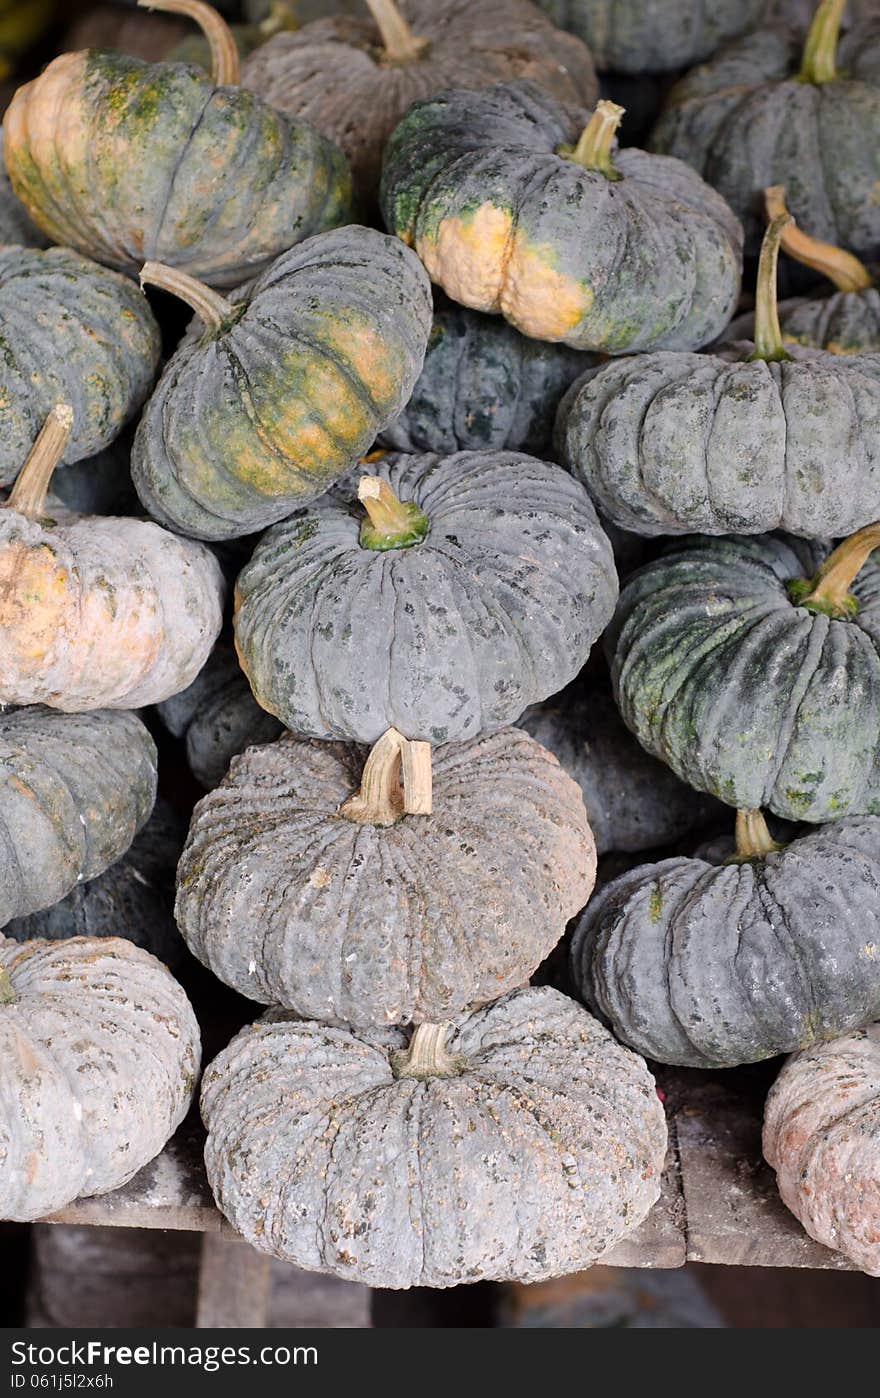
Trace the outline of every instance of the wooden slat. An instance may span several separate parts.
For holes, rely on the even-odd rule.
[[[208,1233],[203,1237],[197,1302],[196,1328],[216,1329],[235,1328],[266,1328],[270,1285],[271,1260],[268,1255],[259,1253],[238,1237]]]

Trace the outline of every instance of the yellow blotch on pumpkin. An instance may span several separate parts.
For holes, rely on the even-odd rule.
[[[574,330],[592,307],[594,294],[590,287],[559,272],[553,265],[555,254],[551,246],[544,244],[532,244],[519,230],[514,238],[501,297],[501,311],[522,333],[550,341],[562,340]]]

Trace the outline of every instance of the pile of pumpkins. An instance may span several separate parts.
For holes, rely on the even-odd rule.
[[[200,1072],[199,1026],[172,968],[184,943],[218,978],[266,1010],[209,1063],[200,1086],[208,1176],[220,1209],[249,1243],[289,1262],[386,1287],[548,1277],[590,1266],[642,1221],[658,1197],[667,1144],[664,1112],[645,1060],[717,1069],[793,1052],[769,1099],[764,1144],[786,1202],[813,1235],[880,1275],[880,563],[880,288],[880,35],[875,0],[542,0],[395,0],[364,0],[305,23],[255,5],[246,37],[201,0],[149,0],[202,29],[193,60],[148,61],[114,50],[65,51],[15,93],[4,118],[0,213],[0,704],[0,1217],[29,1220],[122,1185],[160,1151],[191,1105]],[[187,833],[156,793],[155,720],[179,737],[204,789]],[[623,91],[666,95],[645,150],[625,144]],[[569,989],[528,983],[572,922]],[[598,851],[617,865],[594,894]],[[174,306],[193,319],[175,343]],[[781,254],[791,298],[777,301]]]

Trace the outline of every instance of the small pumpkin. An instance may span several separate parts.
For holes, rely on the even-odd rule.
[[[368,205],[376,200],[383,148],[396,123],[413,102],[452,87],[479,88],[520,76],[532,79],[564,103],[590,107],[599,95],[591,54],[576,37],[555,29],[534,6],[521,0],[364,0],[362,17],[332,14],[294,32],[281,34],[260,48],[243,66],[242,83],[281,110],[305,120],[339,144],[350,161],[357,191]]]
[[[132,476],[143,503],[156,519],[192,536],[216,540],[252,532],[285,517],[324,491],[362,455],[406,404],[422,366],[432,315],[429,282],[417,258],[394,239],[377,231],[352,226],[313,238],[279,257],[262,277],[230,301],[175,270],[147,264],[141,280],[182,296],[201,321],[171,358],[138,426],[132,457]]]
[[[65,446],[73,417],[69,406],[53,408],[0,514],[0,703],[42,703],[69,711],[109,708],[134,708],[164,699],[189,684],[206,661],[221,626],[224,585],[217,559],[203,546],[168,533],[149,521],[72,515],[57,509],[57,519],[45,515],[48,484]]]
[[[44,250],[6,245],[0,252],[0,484],[11,483],[51,409],[61,401],[71,404],[75,416],[63,460],[73,463],[107,448],[144,401],[152,386],[160,351],[160,333],[146,300],[129,280],[61,247]]]
[[[211,42],[215,70],[210,77],[195,67],[167,62],[152,64],[119,53],[90,50],[60,54],[37,78],[17,90],[4,118],[4,156],[12,186],[36,223],[56,242],[77,249],[119,270],[134,273],[147,259],[182,267],[216,287],[235,286],[263,270],[279,253],[312,234],[344,222],[349,215],[350,175],[342,152],[307,124],[290,119],[238,85],[238,54],[228,28],[218,14],[200,0],[144,0],[153,8],[186,14],[198,22]]]
[[[449,304],[436,309],[422,371],[404,411],[380,434],[380,444],[393,450],[437,453],[508,448],[541,456],[550,449],[555,408],[564,392],[596,359],[562,345],[552,345],[523,336],[503,320]]]
[[[558,467],[514,452],[459,453],[448,457],[387,455],[372,464],[375,475],[363,475],[264,535],[236,583],[236,647],[257,701],[299,735],[374,743],[390,727],[413,739],[434,743],[457,742],[516,720],[526,706],[562,688],[580,669],[613,613],[618,585],[610,545],[581,486]]]
[[[737,812],[735,856],[719,866],[702,858],[673,858],[639,867],[608,884],[592,899],[576,925],[571,944],[571,977],[589,1008],[607,1020],[618,1039],[657,1062],[721,1069],[757,1061],[826,1040],[880,1015],[880,819],[856,816],[812,831],[782,847],[774,841],[760,812]]]
[[[590,47],[599,70],[636,74],[681,69],[708,58],[726,41],[750,29],[761,16],[764,0],[659,0],[551,0],[536,0],[554,23],[577,34]]]
[[[285,1006],[310,1019],[343,1020],[355,1028],[443,1019],[522,985],[561,937],[568,919],[583,906],[594,884],[595,850],[580,793],[552,756],[519,729],[512,728],[438,750],[433,760],[433,808],[430,814],[406,814],[405,743],[393,729],[381,738],[367,757],[357,747],[300,740],[288,734],[272,744],[251,747],[233,762],[228,777],[197,805],[178,870],[177,920],[189,948],[223,981],[255,1001]]]
[[[778,1187],[783,1201],[815,1240],[846,1255],[861,1271],[880,1277],[880,1024],[876,1023],[791,1056],[783,1066],[767,1098],[763,1127],[763,1154],[776,1173]]]
[[[499,312],[523,334],[581,349],[618,353],[659,348],[695,348],[717,337],[730,318],[739,295],[742,245],[740,225],[723,200],[686,166],[630,148],[612,153],[615,132],[624,111],[602,100],[578,138],[575,117],[532,83],[515,82],[476,92],[453,91],[412,105],[386,146],[382,180],[382,206],[387,225],[416,250],[431,276],[453,299],[477,310]]]
[[[652,149],[685,160],[723,195],[744,223],[746,253],[758,252],[762,230],[761,192],[768,186],[785,186],[793,216],[814,236],[871,258],[880,256],[880,205],[875,196],[880,174],[880,84],[849,79],[837,70],[836,49],[845,0],[820,0],[804,43],[795,31],[771,27],[755,31],[724,49],[715,60],[689,74],[674,88],[650,142]]]
[[[522,990],[444,1025],[421,1024],[408,1040],[400,1030],[368,1034],[304,1021],[275,1010],[241,1032],[206,1070],[201,1102],[208,1135],[205,1154],[208,1176],[220,1209],[248,1243],[298,1266],[385,1287],[446,1286],[486,1279],[531,1281],[588,1267],[641,1222],[658,1196],[667,1138],[663,1111],[645,1062],[617,1044],[587,1012],[549,987]]]
[[[880,814],[880,567],[868,557],[880,541],[880,524],[857,532],[822,560],[827,548],[780,536],[691,539],[635,574],[623,588],[618,611],[608,635],[615,696],[624,720],[647,750],[667,762],[681,779],[735,807],[766,808],[784,817],[817,823],[855,814]]]
[[[588,488],[596,506],[619,527],[646,535],[753,533],[764,533],[779,528],[808,537],[845,535],[880,517],[880,355],[846,356],[784,344],[775,301],[776,260],[789,215],[781,214],[770,223],[761,252],[753,341],[719,349],[713,354],[657,352],[588,370],[562,401],[557,426],[559,456]]]
[[[54,1212],[79,1197],[104,1194],[123,1185],[163,1148],[189,1108],[199,1068],[200,1048],[198,1025],[185,993],[159,961],[124,939],[73,938],[63,942],[18,942],[0,937],[0,1057],[3,1063],[3,1092],[0,1104],[0,1218],[27,1221]]]

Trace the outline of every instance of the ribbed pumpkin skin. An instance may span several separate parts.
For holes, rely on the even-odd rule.
[[[279,34],[266,43],[243,65],[242,83],[277,108],[309,122],[340,145],[351,163],[356,189],[365,202],[376,201],[383,147],[396,123],[413,102],[452,87],[483,88],[495,82],[523,77],[537,82],[561,102],[590,108],[599,92],[590,52],[574,36],[554,29],[532,5],[513,0],[398,0],[398,7],[417,38],[429,40],[422,58],[414,62],[390,62],[385,58],[380,33],[369,18],[330,15],[295,32]]]
[[[537,1280],[587,1267],[641,1221],[657,1198],[666,1145],[666,1124],[644,1061],[619,1046],[586,1012],[551,988],[524,989],[455,1022],[446,1048],[465,1060],[458,1077],[395,1080],[389,1058],[405,1037],[392,1031],[369,1037],[272,1013],[243,1031],[210,1065],[203,1083],[202,1111],[209,1133],[205,1152],[208,1176],[221,1210],[252,1245],[301,1266],[384,1287],[448,1286],[481,1280]]]
[[[788,347],[793,344],[822,349],[831,353],[848,355],[880,352],[880,288],[876,286],[851,292],[836,292],[824,297],[796,297],[779,303],[778,311],[783,340]],[[751,338],[754,322],[753,314],[749,313],[734,320],[724,334],[732,340]]]
[[[13,481],[48,414],[61,401],[74,409],[74,425],[62,460],[72,462],[94,454],[110,444],[150,392],[160,353],[160,333],[148,304],[134,283],[65,248],[40,249],[0,246],[0,485]]]
[[[558,455],[588,489],[597,507],[621,528],[645,535],[764,533],[777,529],[812,538],[847,535],[880,516],[880,355],[848,357],[792,346],[790,361],[749,360],[751,343],[709,355],[660,352],[590,370],[565,398],[557,424]]]
[[[702,859],[670,858],[623,875],[596,894],[578,921],[570,947],[573,980],[590,1009],[608,1019],[617,1038],[656,1061],[705,1068],[724,1068],[757,1061],[825,1040],[878,1017],[880,1007],[880,819],[859,816],[817,830],[762,859],[716,867]]]
[[[156,750],[148,731],[134,714],[102,712],[68,716],[37,708],[0,712],[0,925],[58,902],[80,881],[94,879],[125,852],[153,809],[156,791]]]
[[[268,531],[239,577],[236,592],[236,646],[258,702],[293,731],[307,736],[373,743],[391,726],[408,738],[440,743],[460,741],[516,720],[527,705],[561,689],[578,672],[612,615],[618,589],[611,548],[583,488],[558,467],[515,453],[459,453],[448,457],[387,455],[368,469],[388,482],[400,501],[415,501],[431,521],[427,538],[412,547],[379,552],[360,546],[360,512],[341,489],[321,499],[308,511]]]
[[[783,1201],[814,1239],[845,1254],[858,1268],[872,1276],[880,1276],[880,1190],[878,1186],[878,1154],[880,1150],[880,1025],[874,1024],[823,1045],[794,1055],[785,1063],[768,1095],[763,1124],[763,1154],[777,1175],[777,1184]]]
[[[761,191],[771,185],[785,185],[788,210],[810,235],[869,257],[880,256],[880,205],[875,198],[880,172],[880,86],[841,78],[821,85],[797,80],[804,38],[791,31],[771,27],[754,32],[726,48],[717,59],[687,75],[675,88],[651,139],[651,149],[688,161],[724,197],[744,223],[746,253],[758,252],[764,226]]]
[[[615,694],[623,719],[647,749],[668,763],[680,778],[733,806],[749,809],[765,807],[784,817],[816,823],[862,813],[880,815],[880,566],[869,561],[851,588],[860,605],[856,619],[844,621],[814,614],[788,601],[786,581],[814,576],[825,549],[784,537],[732,538],[695,540],[640,570],[626,583],[608,638]]]
[[[710,57],[724,42],[750,28],[760,18],[764,0],[659,0],[561,0],[536,0],[554,23],[577,34],[589,47],[599,69],[627,73],[659,72],[684,68]]]
[[[454,300],[478,310],[498,312],[524,334],[579,349],[621,353],[660,348],[695,349],[716,337],[730,319],[739,294],[742,244],[739,223],[720,197],[684,166],[632,149],[618,151],[613,160],[622,178],[616,181],[555,153],[558,145],[577,142],[579,121],[533,84],[518,81],[477,92],[454,91],[413,105],[392,134],[384,155],[381,204],[387,225],[416,249],[432,277]]]
[[[880,17],[877,13],[874,0],[863,0],[863,4],[855,6],[855,21],[842,38],[837,52],[841,67],[849,78],[880,87]]]
[[[357,1028],[442,1020],[522,985],[561,937],[567,921],[583,906],[594,884],[595,850],[579,790],[552,756],[520,730],[510,728],[460,745],[444,746],[433,757],[433,814],[404,816],[393,826],[360,825],[338,814],[340,805],[359,788],[365,752],[353,746],[300,741],[290,735],[236,757],[225,781],[197,805],[178,871],[177,920],[189,947],[220,979],[256,1001],[285,1006],[310,1019],[341,1020]]]
[[[593,357],[561,345],[552,345],[523,336],[501,319],[445,304],[435,312],[422,371],[403,413],[380,435],[381,444],[391,449],[409,452],[445,452],[507,448],[542,455],[550,449],[556,405],[568,386],[595,362]]]
[[[198,68],[176,64],[150,64],[118,53],[87,50],[59,55],[35,80],[18,89],[4,117],[4,154],[11,185],[33,219],[55,241],[133,275],[147,259],[178,267],[212,285],[230,288],[261,272],[274,257],[300,240],[346,221],[350,210],[350,173],[340,150],[304,123],[293,121],[239,87],[218,87]]]
[[[138,426],[132,457],[132,476],[144,505],[157,520],[194,537],[217,540],[252,532],[285,517],[323,492],[372,445],[377,435],[404,408],[421,370],[432,317],[430,286],[419,260],[396,240],[376,231],[353,226],[319,236],[279,257],[252,287],[235,298],[244,308],[238,319],[215,334],[192,329],[168,364]]]
[[[45,246],[46,240],[41,232],[32,222],[23,206],[13,193],[5,168],[3,157],[2,129],[0,129],[0,244],[16,244],[33,248],[41,248]]]
[[[200,1044],[197,1022],[185,994],[164,966],[149,954],[121,939],[76,938],[63,942],[17,942],[0,939],[0,967],[9,975],[15,1000],[0,1004],[0,1054],[4,1065],[3,1098],[0,1108],[0,1218],[26,1221],[56,1211],[78,1197],[106,1193],[124,1184],[162,1149],[188,1110],[199,1068]]]

